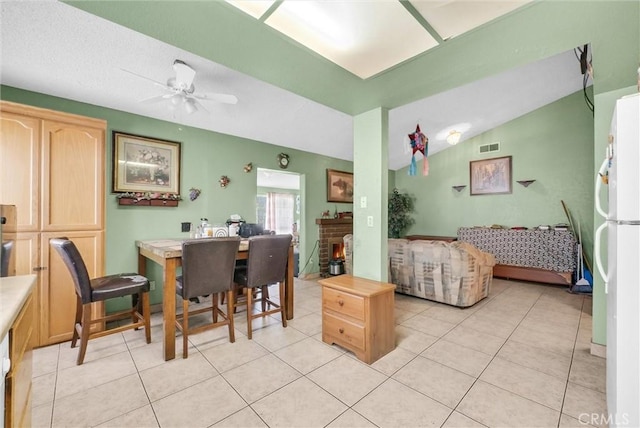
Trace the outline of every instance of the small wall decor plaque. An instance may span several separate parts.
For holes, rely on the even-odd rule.
[[[195,201],[200,195],[201,193],[201,189],[193,188],[192,187],[189,191],[189,197],[191,201]]]

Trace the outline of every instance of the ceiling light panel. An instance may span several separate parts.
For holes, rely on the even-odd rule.
[[[275,0],[225,0],[230,4],[234,6],[253,17],[259,20],[264,14],[275,2]]]
[[[532,1],[533,0],[488,1],[482,0],[412,0],[411,3],[414,7],[437,32],[444,39],[455,37],[512,11]]]
[[[398,1],[359,2],[333,1],[304,1],[286,0],[266,19],[265,23],[363,79],[370,77],[436,46],[437,42],[411,15]]]

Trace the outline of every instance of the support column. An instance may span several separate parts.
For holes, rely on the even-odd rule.
[[[388,278],[388,207],[388,110],[381,107],[354,117],[354,173],[353,274],[356,276],[373,280],[387,282]]]

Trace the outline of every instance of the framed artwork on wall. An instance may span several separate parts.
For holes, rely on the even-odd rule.
[[[354,189],[353,186],[354,182],[353,177],[353,173],[335,170],[331,169],[327,169],[327,202],[353,203],[353,193]]]
[[[470,161],[470,195],[476,195],[499,194],[508,194],[512,193],[512,156],[510,156],[474,161]]]
[[[113,192],[144,192],[180,195],[180,168],[181,146],[179,142],[168,141],[113,131],[112,137],[113,141]]]

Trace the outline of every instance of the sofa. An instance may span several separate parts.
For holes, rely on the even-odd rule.
[[[389,276],[388,281],[396,285],[396,292],[426,299],[459,307],[469,307],[488,296],[491,284],[495,262],[493,255],[479,250],[471,244],[464,242],[452,242],[398,239],[389,239],[388,244]],[[344,236],[345,250],[345,272],[352,273],[353,234]]]

